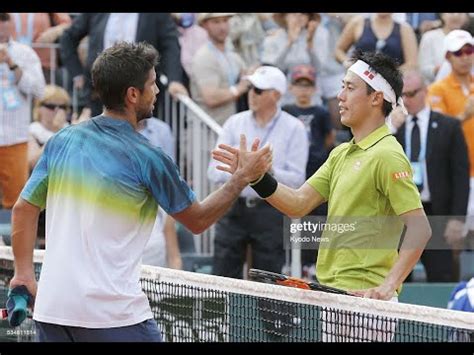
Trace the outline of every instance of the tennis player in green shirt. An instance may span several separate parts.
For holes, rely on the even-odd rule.
[[[343,79],[342,88],[338,96],[342,124],[351,128],[354,138],[349,142],[341,144],[333,150],[324,165],[298,189],[292,189],[277,182],[268,172],[252,185],[261,197],[291,218],[302,218],[323,202],[328,201],[328,220],[342,218],[346,221],[362,221],[365,226],[335,237],[325,231],[321,237],[330,236],[329,241],[320,247],[316,268],[317,279],[322,284],[347,290],[362,297],[395,301],[402,283],[414,267],[431,235],[431,228],[423,210],[418,190],[413,180],[414,171],[401,146],[392,135],[385,121],[392,109],[398,106],[404,107],[401,95],[403,84],[402,76],[392,58],[380,53],[358,52],[354,54],[352,63]],[[213,158],[223,163],[218,169],[232,173],[240,162],[238,148],[222,145],[213,154]],[[407,228],[403,242],[398,249],[404,224]],[[389,222],[389,227],[383,225],[384,219]],[[386,246],[376,247],[377,243]]]

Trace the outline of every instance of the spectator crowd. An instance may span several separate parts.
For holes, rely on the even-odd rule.
[[[162,121],[165,90],[175,99],[180,95],[188,96],[224,129],[217,142],[238,146],[240,133],[245,133],[249,142],[258,136],[263,143],[272,144],[275,154],[272,171],[278,180],[296,189],[323,164],[334,147],[351,139],[351,132],[341,124],[337,97],[353,50],[382,52],[396,59],[404,74],[403,98],[408,114],[395,110],[386,120],[411,162],[426,215],[444,217],[433,230],[433,247],[426,249],[421,259],[429,282],[454,282],[460,280],[460,256],[462,252],[474,252],[474,43],[472,35],[474,14],[462,13],[193,13],[0,13],[0,196],[2,209],[11,209],[50,137],[66,126],[80,123],[102,113],[102,105],[92,86],[90,70],[98,54],[119,41],[137,42],[146,41],[160,52],[160,62],[157,68],[157,84],[161,90],[153,117],[140,125],[139,132],[174,158],[175,146],[169,126]],[[217,223],[214,258],[214,274],[242,279],[242,268],[245,262],[262,269],[281,273],[285,258],[283,246],[283,216],[247,187],[228,214]],[[146,261],[157,265],[181,268],[175,221],[160,210],[149,245],[161,252],[159,256],[148,253]],[[216,169],[216,163],[211,161],[208,170],[208,179],[217,184],[225,182],[230,175]],[[38,247],[44,247],[45,229],[44,215],[40,215],[38,234]],[[314,265],[317,254],[315,250],[303,251],[303,265]],[[323,217],[328,211],[324,204],[311,213]]]

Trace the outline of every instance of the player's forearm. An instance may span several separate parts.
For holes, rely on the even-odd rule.
[[[248,181],[243,177],[241,173],[237,172],[228,181],[217,190],[204,199],[200,204],[200,211],[199,216],[195,219],[199,221],[199,226],[197,231],[192,231],[196,234],[201,233],[221,218],[228,210],[238,197],[244,188],[248,185]]]
[[[15,205],[12,212],[12,248],[14,256],[15,272],[16,276],[21,276],[30,274],[34,272],[33,259],[33,252],[36,238],[38,219],[40,210],[37,206],[32,205],[20,198]]]
[[[269,203],[274,207],[286,215],[291,218],[299,218],[307,214],[305,207],[305,202],[300,193],[299,190],[292,189],[281,183],[279,183],[276,191],[269,197],[265,200]]]
[[[408,225],[404,240],[401,246],[398,259],[385,279],[383,283],[394,291],[401,285],[412,270],[420,258],[427,243],[431,236],[431,229],[425,216],[420,216],[412,220],[412,222]]]
[[[399,257],[397,261],[384,281],[384,285],[390,288],[394,293],[400,286],[413,269],[422,254],[423,250],[404,250],[400,252]]]
[[[294,167],[284,169],[280,168],[273,168],[273,174],[276,180],[277,179],[279,183],[283,184],[288,187],[298,187],[302,185],[305,181],[305,176],[306,164],[303,165],[299,166],[301,167],[293,166]]]

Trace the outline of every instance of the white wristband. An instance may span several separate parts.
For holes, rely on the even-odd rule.
[[[239,97],[239,93],[237,87],[235,86],[231,86],[229,89],[233,96],[235,97]]]

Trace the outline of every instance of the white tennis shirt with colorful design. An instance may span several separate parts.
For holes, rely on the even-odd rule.
[[[131,325],[153,318],[148,301],[139,284],[141,256],[149,238],[155,220],[158,204],[170,215],[184,210],[195,201],[195,195],[181,177],[175,164],[160,148],[153,147],[127,121],[99,116],[84,123],[63,129],[49,140],[39,161],[21,194],[23,199],[36,206],[46,209],[46,251],[38,288],[34,312],[34,319],[41,322],[91,328],[107,328]]]

